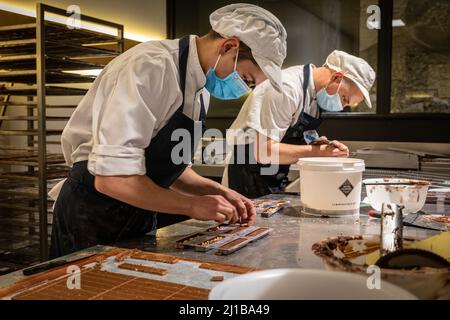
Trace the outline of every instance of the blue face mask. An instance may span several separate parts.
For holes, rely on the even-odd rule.
[[[329,95],[326,90],[327,87],[322,89],[318,92],[316,97],[319,107],[326,111],[331,112],[339,112],[343,110],[341,99],[338,93],[340,87],[342,83],[342,79],[335,94],[333,95]]]
[[[234,71],[227,76],[225,78],[221,79],[216,75],[215,70],[220,59],[222,55],[219,55],[214,68],[210,68],[206,76],[206,82],[205,87],[209,92],[213,96],[218,99],[223,100],[227,100],[236,99],[240,98],[250,91],[250,89],[246,83],[242,79],[236,71],[238,54],[237,54],[234,67]]]

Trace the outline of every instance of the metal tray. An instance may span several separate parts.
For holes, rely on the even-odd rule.
[[[66,25],[48,21],[45,21],[45,32],[46,36],[55,40],[65,40],[69,39],[75,43],[81,43],[86,44],[117,43],[121,40],[116,36],[93,31],[86,29],[69,29]],[[36,23],[28,23],[30,24],[9,25],[0,27],[0,41],[19,39],[28,39],[36,37]]]
[[[272,228],[254,226],[244,227],[236,224],[232,225],[226,225],[222,224],[215,227],[211,227],[203,231],[195,233],[177,240],[176,243],[176,248],[183,248],[190,247],[197,251],[201,251],[206,252],[217,248],[217,254],[229,254],[240,249],[249,243],[257,240],[267,235],[271,232]],[[222,248],[233,241],[238,239],[246,239],[237,245],[230,248]],[[201,245],[205,242],[216,238],[217,237],[221,237],[221,239],[208,245]],[[251,234],[261,230],[258,234],[253,235]]]
[[[96,78],[96,76],[90,76],[64,72],[58,71],[47,71],[45,74],[47,84],[48,83],[89,83],[93,82]],[[0,72],[0,82],[20,83],[27,84],[36,84],[37,81],[36,70],[16,70],[14,71],[10,71]]]
[[[56,56],[46,55],[46,68],[49,70],[74,70],[97,69],[102,69],[106,65],[103,63],[95,63],[84,61],[82,60],[90,57],[76,57]],[[2,57],[0,57],[0,69],[9,70],[36,70],[36,54],[29,54],[27,55],[13,55]]]
[[[25,86],[3,87],[0,86],[0,95],[23,96],[37,96],[37,86]],[[46,86],[46,96],[84,96],[88,90],[86,89],[72,88],[52,86]]]

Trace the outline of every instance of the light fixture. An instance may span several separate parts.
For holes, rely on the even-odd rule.
[[[402,21],[404,20],[398,19],[394,19],[392,25],[394,27],[403,27],[407,25]]]
[[[404,20],[398,19],[394,19],[392,22],[392,27],[394,28],[399,27],[403,27],[407,25],[402,21]],[[368,23],[372,29],[376,29],[377,30],[381,29],[381,26],[379,21],[369,21]]]
[[[76,70],[64,71],[62,72],[69,73],[82,75],[89,76],[98,76],[101,72],[104,69],[88,69],[84,70]]]

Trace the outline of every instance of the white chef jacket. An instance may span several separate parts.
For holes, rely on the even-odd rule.
[[[237,117],[231,126],[230,131],[227,135],[227,141],[231,144],[242,144],[254,142],[254,137],[246,134],[251,128],[275,141],[280,142],[290,126],[296,123],[303,108],[303,70],[304,66],[294,66],[289,68],[282,70],[282,76],[283,82],[282,93],[277,92],[270,84],[267,80],[255,88],[243,105]],[[311,65],[310,76],[305,104],[305,113],[317,118],[319,117],[319,112],[317,104],[315,100],[316,93]]]
[[[142,175],[146,173],[144,149],[150,144],[151,140],[166,124],[181,104],[183,99],[180,85],[178,60],[179,54],[179,40],[163,40],[142,43],[130,49],[110,62],[97,78],[72,115],[62,134],[61,140],[63,152],[67,165],[71,166],[76,162],[88,160],[88,169],[91,174],[104,176],[123,175]],[[206,112],[209,104],[209,94],[204,88],[206,78],[199,61],[196,44],[196,36],[191,35],[186,76],[184,114],[196,121],[200,115],[200,94],[203,94]],[[61,186],[52,191],[52,197],[56,196]]]
[[[303,72],[304,66],[295,66],[282,70],[282,76],[283,82],[282,93],[277,92],[270,84],[267,80],[255,88],[243,105],[236,119],[227,132],[227,141],[230,151],[227,157],[227,161],[230,158],[233,144],[249,144],[255,141],[254,130],[264,135],[277,142],[280,142],[286,133],[290,126],[295,125],[303,109]],[[320,117],[319,108],[315,100],[316,92],[313,75],[313,65],[310,65],[310,76],[306,95],[305,108],[304,112],[309,115],[316,118]],[[222,184],[228,185],[228,171],[226,165],[222,181]]]

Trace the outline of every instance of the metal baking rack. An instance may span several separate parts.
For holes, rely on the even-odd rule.
[[[111,31],[107,33],[82,28],[76,29],[70,28],[66,25],[47,20],[48,15],[68,17],[65,10],[38,3],[36,7],[36,18],[34,23],[0,26],[0,275],[36,262],[47,260],[52,217],[51,213],[52,201],[47,195],[50,188],[67,175],[68,170],[59,147],[59,137],[65,124],[69,118],[77,103],[63,104],[50,103],[51,97],[73,97],[70,101],[81,98],[96,77],[75,71],[101,69],[112,59],[124,51],[124,29],[122,25],[80,14],[82,25],[86,24],[100,26]]]

